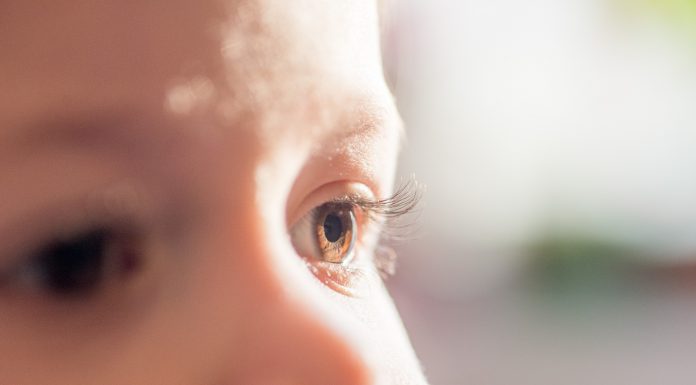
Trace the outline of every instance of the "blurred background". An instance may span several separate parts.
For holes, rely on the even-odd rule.
[[[397,247],[401,258],[397,275],[387,280],[432,385],[506,384],[696,384],[696,216],[696,0],[399,0],[389,16],[391,28],[385,38],[386,65],[409,134],[400,164],[402,177],[414,174],[426,187],[417,238]]]

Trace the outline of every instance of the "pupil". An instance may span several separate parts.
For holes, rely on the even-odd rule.
[[[332,243],[338,241],[343,233],[343,224],[341,220],[338,215],[332,214],[328,214],[325,218],[323,226],[324,230],[324,234],[327,240]]]
[[[60,294],[73,294],[78,292],[92,289],[97,286],[102,278],[105,261],[104,254],[108,239],[107,230],[95,230],[68,241],[57,242],[41,253],[38,260],[37,265],[42,282],[45,288]]]

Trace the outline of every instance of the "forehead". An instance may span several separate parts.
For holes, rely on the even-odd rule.
[[[80,0],[68,2],[3,0],[1,16],[0,51],[8,53],[0,63],[3,78],[0,90],[0,117],[7,127],[23,127],[37,120],[49,120],[56,116],[133,110],[211,119],[221,126],[240,128],[239,121],[243,119],[259,131],[274,135],[288,124],[279,124],[282,120],[315,118],[318,127],[327,119],[342,119],[356,111],[362,111],[363,120],[389,109],[388,93],[382,81],[379,54],[376,5],[371,1],[336,2],[319,0],[213,1],[158,0],[137,2]]]

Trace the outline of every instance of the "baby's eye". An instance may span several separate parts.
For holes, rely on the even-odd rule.
[[[304,257],[331,263],[347,265],[353,257],[355,247],[358,237],[358,222],[356,218],[358,209],[354,204],[338,202],[328,202],[312,210],[291,229],[291,240],[298,254]]]
[[[97,228],[60,240],[51,242],[45,245],[23,262],[10,270],[0,274],[0,283],[15,288],[36,291],[55,296],[84,296],[96,293],[109,282],[123,279],[136,268],[139,262],[138,255],[132,241],[127,237],[105,228]]]

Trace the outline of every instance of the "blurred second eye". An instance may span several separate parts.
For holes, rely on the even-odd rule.
[[[106,228],[95,228],[64,239],[48,243],[27,260],[14,268],[0,275],[0,283],[17,289],[59,297],[78,297],[96,294],[110,283],[116,283],[127,278],[136,271],[142,261],[133,239]]]

